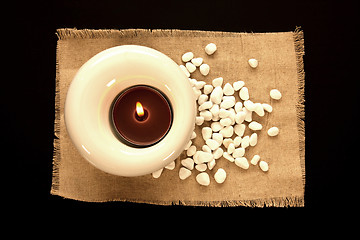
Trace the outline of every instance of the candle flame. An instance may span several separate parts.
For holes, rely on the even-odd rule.
[[[136,102],[136,112],[139,117],[145,116],[144,115],[144,110],[141,103],[140,102]]]

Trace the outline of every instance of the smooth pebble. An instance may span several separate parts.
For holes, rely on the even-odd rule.
[[[191,59],[191,62],[197,67],[199,67],[203,62],[203,58],[199,57],[197,58],[195,58]]]
[[[209,149],[213,150],[217,149],[220,145],[216,140],[211,139],[207,139],[206,142],[206,144],[211,148]]]
[[[269,169],[268,163],[264,161],[260,161],[259,166],[262,171],[267,172]]]
[[[217,87],[221,87],[223,83],[223,78],[221,77],[219,77],[212,80],[212,85],[216,88]]]
[[[249,94],[248,89],[247,87],[243,87],[239,92],[239,96],[243,101],[244,99],[244,101],[249,99]]]
[[[262,125],[259,123],[255,121],[252,121],[248,126],[250,129],[255,131],[260,130],[262,129]]]
[[[163,170],[163,168],[160,169],[152,173],[153,178],[159,178]]]
[[[212,55],[217,49],[217,48],[216,44],[212,43],[210,43],[205,46],[205,51],[208,55]]]
[[[276,100],[280,100],[282,96],[281,92],[280,91],[276,89],[272,89],[270,92],[270,97]]]
[[[207,76],[209,74],[210,68],[208,64],[201,64],[200,68],[200,72],[203,76]]]
[[[187,52],[182,55],[182,60],[183,62],[187,62],[191,60],[194,56],[195,55],[191,52]]]
[[[259,163],[260,157],[259,155],[254,155],[250,162],[251,162],[252,165],[257,165],[258,161]]]
[[[223,91],[221,87],[220,86],[216,86],[218,87],[215,87],[210,95],[210,100],[215,104],[220,104],[223,96]]]
[[[257,133],[253,133],[250,137],[249,142],[250,146],[255,146],[257,143],[258,137]]]
[[[242,169],[247,169],[249,168],[249,164],[247,159],[244,157],[238,157],[240,158],[235,158],[235,164],[239,167],[244,168]]]
[[[188,169],[184,167],[181,167],[179,171],[179,177],[181,180],[185,180],[187,178],[191,175],[191,171]]]
[[[210,179],[209,175],[205,172],[201,172],[203,173],[199,173],[196,177],[196,180],[200,185],[207,186],[210,184]]]
[[[258,60],[257,60],[253,58],[248,60],[249,65],[253,68],[256,68],[258,65]]]
[[[269,136],[274,136],[278,135],[279,131],[280,130],[276,127],[271,127],[267,132]]]
[[[212,129],[209,127],[203,127],[202,130],[202,136],[205,141],[208,139],[210,139],[212,135]]]
[[[235,91],[237,91],[241,89],[245,84],[243,81],[237,81],[233,83],[233,87]]]
[[[193,73],[196,69],[196,66],[190,62],[187,62],[185,65],[185,66],[189,72],[189,73]]]
[[[224,182],[226,178],[226,171],[224,169],[220,168],[219,168],[214,175],[215,181],[220,184]]]
[[[181,165],[185,167],[190,170],[193,170],[194,166],[194,162],[192,158],[187,158],[182,160],[181,161]]]
[[[232,95],[234,94],[234,90],[233,86],[229,83],[226,83],[224,86],[223,91],[224,95],[228,95],[226,96]]]

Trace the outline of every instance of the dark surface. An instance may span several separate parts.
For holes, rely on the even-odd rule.
[[[95,210],[114,210],[157,209],[166,210],[175,209],[188,210],[205,208],[198,208],[178,206],[157,206],[141,204],[113,202],[109,203],[85,203],[50,195],[52,169],[56,50],[56,29],[65,27],[88,28],[107,28],[186,29],[240,32],[265,32],[294,31],[296,26],[301,26],[304,31],[305,42],[306,102],[306,179],[305,208],[277,209],[278,208],[256,209],[241,207],[221,210],[226,212],[257,213],[305,213],[309,210],[343,208],[350,200],[346,197],[353,195],[343,188],[348,184],[341,181],[353,160],[350,156],[352,147],[348,137],[349,130],[353,131],[352,122],[359,111],[355,106],[356,95],[355,91],[358,78],[353,75],[358,67],[355,54],[359,49],[356,36],[357,30],[355,23],[359,14],[359,5],[354,1],[223,1],[171,1],[158,3],[149,1],[39,1],[13,2],[14,14],[12,18],[17,25],[10,27],[8,38],[16,47],[8,57],[11,67],[21,66],[21,69],[5,68],[17,77],[4,79],[1,91],[1,104],[3,127],[3,148],[12,154],[2,160],[11,161],[13,168],[9,169],[12,175],[8,200],[24,211],[19,211],[19,216],[24,216],[27,211],[54,213],[70,212],[80,210],[91,212]],[[4,6],[3,15],[10,8]]]

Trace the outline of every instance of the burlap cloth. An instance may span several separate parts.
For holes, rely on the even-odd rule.
[[[117,30],[89,30],[61,29],[57,30],[58,39],[57,46],[56,105],[55,136],[54,145],[52,194],[73,199],[90,202],[123,201],[168,205],[174,204],[212,206],[304,206],[305,167],[304,86],[303,56],[304,52],[303,32],[298,28],[293,32],[265,33],[241,33],[171,30],[147,30],[139,29]],[[64,106],[67,90],[76,72],[88,59],[105,49],[124,44],[132,44],[148,46],[164,53],[180,65],[182,54],[191,50],[196,57],[203,57],[205,62],[212,68],[206,78],[197,71],[191,77],[210,83],[216,77],[223,77],[225,83],[243,80],[249,89],[251,99],[255,102],[270,103],[273,107],[273,112],[260,119],[255,113],[253,119],[263,124],[265,130],[273,126],[279,127],[281,133],[275,138],[269,137],[264,130],[259,133],[258,144],[254,147],[247,148],[246,157],[250,160],[254,154],[259,154],[263,160],[267,161],[270,169],[267,173],[262,172],[258,166],[250,166],[249,170],[244,170],[223,158],[218,159],[214,169],[210,171],[211,183],[208,187],[200,186],[195,179],[197,170],[193,170],[192,174],[187,180],[179,180],[180,159],[186,158],[184,152],[176,161],[176,167],[173,171],[165,169],[160,178],[155,179],[149,174],[145,176],[130,178],[111,175],[95,168],[80,156],[67,134],[64,122]],[[222,184],[217,184],[214,179],[214,174],[219,167],[226,169],[228,179]],[[210,42],[216,43],[218,50],[212,57],[205,54],[204,47]],[[279,89],[284,97],[279,101],[269,99],[269,91],[274,88]],[[201,127],[196,126],[198,138],[194,141],[199,151],[204,143],[201,137]],[[247,61],[251,58],[259,59],[259,65],[257,69],[250,68]],[[245,134],[251,133],[248,129]],[[210,125],[206,122],[203,126]]]

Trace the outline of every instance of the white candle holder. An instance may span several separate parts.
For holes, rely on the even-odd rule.
[[[165,166],[178,157],[190,139],[193,130],[196,113],[196,104],[193,91],[187,78],[177,64],[163,53],[147,47],[134,45],[124,45],[105,50],[94,56],[81,67],[74,78],[68,90],[65,105],[65,122],[68,133],[75,146],[82,156],[94,166],[108,173],[121,176],[138,176],[151,173]],[[171,103],[173,114],[172,126],[164,138],[150,147],[140,148],[131,147],[123,143],[114,135],[109,117],[112,102],[120,92],[134,85],[146,85],[154,87],[164,93]]]

